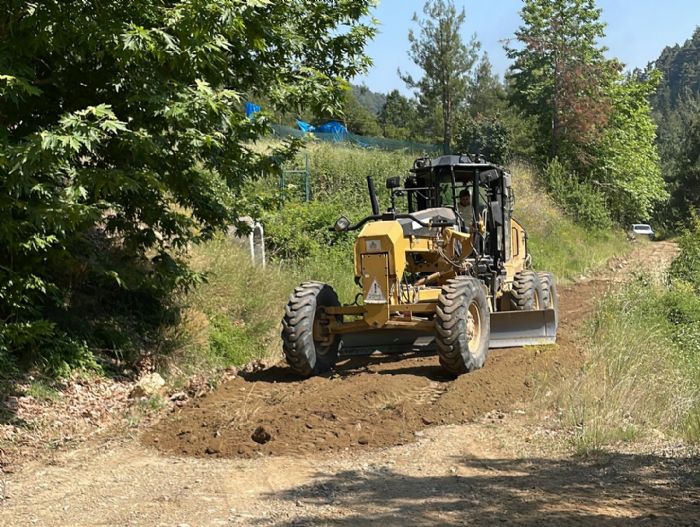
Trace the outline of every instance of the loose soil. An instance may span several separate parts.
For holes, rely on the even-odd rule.
[[[443,376],[434,357],[352,359],[343,363],[335,374],[300,382],[282,365],[237,377],[210,394],[174,411],[138,437],[114,437],[89,442],[76,449],[57,453],[54,459],[29,461],[14,474],[0,477],[0,525],[153,525],[191,527],[203,525],[435,525],[559,525],[616,527],[626,525],[700,526],[700,457],[686,447],[664,439],[583,459],[570,454],[564,431],[530,404],[543,378],[569,375],[583,364],[574,335],[612,281],[624,280],[635,269],[664,269],[677,250],[672,243],[639,244],[627,260],[612,262],[606,272],[561,288],[561,321],[558,346],[494,351],[483,370],[452,380]]]

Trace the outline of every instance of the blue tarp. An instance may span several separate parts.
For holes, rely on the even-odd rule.
[[[247,118],[249,118],[253,115],[258,112],[260,112],[261,108],[260,106],[250,102],[245,102],[245,114]]]
[[[330,121],[316,127],[316,132],[321,133],[327,133],[346,135],[348,132],[347,128],[341,123],[337,121]]]
[[[332,134],[334,142],[339,142],[347,140],[349,134],[347,128],[341,122],[335,121],[329,121],[321,125],[315,126],[298,119],[296,121],[299,129],[306,133],[311,132],[322,134]]]
[[[296,119],[297,124],[300,130],[304,132],[305,133],[310,132],[314,132],[316,129],[316,127],[310,124],[305,122],[298,119]]]

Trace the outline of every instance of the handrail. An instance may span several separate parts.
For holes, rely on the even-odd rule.
[[[415,217],[413,214],[403,213],[398,214],[394,213],[383,213],[385,214],[367,216],[354,225],[349,226],[339,232],[344,232],[356,230],[371,221],[391,221],[399,219],[410,219],[425,228],[440,228],[453,226],[457,223],[452,220],[442,220],[434,222],[425,222]],[[331,227],[329,230],[336,231],[335,227]]]

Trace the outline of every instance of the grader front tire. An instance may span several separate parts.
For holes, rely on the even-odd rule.
[[[490,328],[490,319],[487,299],[481,281],[470,277],[458,277],[447,282],[443,287],[438,300],[435,319],[436,329],[436,341],[440,362],[444,369],[454,375],[458,375],[470,372],[483,366],[488,356]]]
[[[285,309],[285,314],[282,321],[282,331],[283,349],[287,363],[297,373],[305,377],[309,377],[330,370],[338,360],[339,348],[339,337],[328,335],[326,327],[329,319],[323,313],[322,307],[334,307],[340,305],[337,295],[331,286],[320,282],[304,282],[294,290]]]
[[[544,309],[551,309],[558,310],[558,296],[555,277],[551,272],[539,272],[537,273],[541,283],[543,292],[543,303],[541,307]]]

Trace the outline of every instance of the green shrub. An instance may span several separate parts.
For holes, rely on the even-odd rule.
[[[308,203],[289,202],[273,213],[266,214],[263,220],[266,228],[265,232],[269,253],[274,257],[286,260],[299,260],[309,258],[321,258],[331,245],[337,245],[345,247],[351,253],[351,238],[348,233],[339,233],[330,230],[340,215],[339,210],[342,210],[338,202],[325,202],[316,201]]]
[[[558,160],[554,158],[545,168],[543,172],[543,180],[548,191],[565,212],[577,222],[585,226],[600,229],[609,229],[612,224],[610,213],[607,206],[604,194],[595,189],[591,184],[581,181],[578,176]]]
[[[682,281],[690,283],[695,290],[696,294],[700,294],[700,218],[693,218],[690,227],[682,235],[678,241],[681,252],[679,256],[671,265],[670,274],[671,278],[678,281]]]
[[[478,153],[483,155],[488,161],[499,164],[504,164],[510,155],[510,132],[504,121],[498,117],[486,118],[468,116],[458,124],[453,150],[462,153]]]

